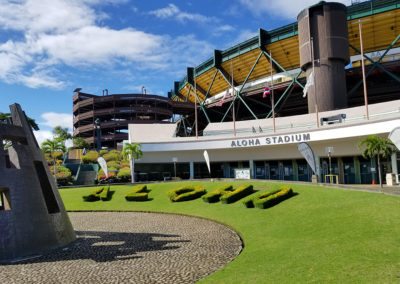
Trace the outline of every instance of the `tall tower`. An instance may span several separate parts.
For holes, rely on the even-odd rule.
[[[314,85],[309,88],[307,93],[309,113],[316,112],[316,105],[319,111],[326,111],[343,108],[347,107],[347,97],[345,73],[344,67],[349,61],[349,52],[346,5],[332,2],[328,3],[322,2],[301,11],[297,18],[298,20],[299,45],[300,53],[300,66],[306,73],[308,79],[311,72],[314,70]]]
[[[24,113],[19,105],[10,105],[11,119],[6,122],[0,122],[0,245],[0,262],[14,261],[23,258],[43,253],[48,250],[66,245],[74,240],[76,236],[59,194],[54,179],[50,173],[47,164],[39,147]],[[6,150],[3,146],[3,141],[12,142]]]

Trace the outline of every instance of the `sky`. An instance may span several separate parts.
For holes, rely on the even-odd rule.
[[[35,134],[40,144],[45,139],[52,138],[51,130],[58,125],[72,129],[72,100],[73,90],[78,87],[84,92],[101,95],[103,89],[108,89],[109,94],[140,93],[143,85],[149,94],[166,95],[173,87],[173,82],[183,79],[187,67],[197,66],[213,55],[213,49],[222,50],[255,36],[260,28],[271,30],[296,21],[297,14],[303,9],[318,2],[313,0],[193,0],[189,1],[177,0],[165,1],[141,0],[0,0],[0,112],[9,112],[9,104],[19,103],[28,115],[36,120],[40,128]],[[352,0],[339,0],[339,2],[349,5]]]

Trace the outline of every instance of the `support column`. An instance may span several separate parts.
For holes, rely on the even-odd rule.
[[[360,162],[357,156],[353,157],[353,158],[355,174],[355,183],[357,184],[361,184],[361,171]]]
[[[299,43],[300,55],[300,66],[307,74],[307,80],[312,80],[310,74],[313,73],[313,85],[307,82],[310,86],[307,91],[308,109],[309,113],[345,108],[347,104],[346,80],[344,67],[349,61],[348,35],[347,24],[347,9],[345,5],[338,3],[331,3],[322,2],[305,9],[298,16]]]
[[[398,171],[397,162],[397,154],[395,151],[393,154],[392,152],[391,159],[391,163],[392,173],[395,174],[396,178],[395,180],[398,185],[399,181]]]
[[[190,170],[189,168],[190,178],[191,180],[194,179],[194,162],[192,161],[191,160],[189,164]]]
[[[296,160],[292,160],[293,175],[293,179],[294,181],[298,181],[299,180],[298,175],[298,165]]]
[[[251,179],[253,179],[255,175],[254,174],[254,160],[249,160],[250,176]]]

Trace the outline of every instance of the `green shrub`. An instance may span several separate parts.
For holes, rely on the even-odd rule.
[[[114,177],[116,176],[116,172],[119,171],[115,168],[111,168],[113,167],[109,168],[108,169],[108,178]],[[106,177],[104,172],[101,168],[98,173],[98,180],[105,179]]]
[[[86,202],[91,202],[100,200],[100,194],[103,192],[104,188],[105,187],[100,187],[102,188],[97,188],[91,193],[89,195],[83,196],[83,200]]]
[[[110,188],[110,186],[109,186],[105,188],[104,188],[100,194],[99,196],[102,201],[107,201],[111,199]]]
[[[121,181],[129,181],[131,178],[131,172],[130,168],[121,168],[118,173],[117,176]]]
[[[99,151],[99,155],[102,157],[109,152],[108,151],[108,150],[103,149]]]
[[[210,203],[214,203],[219,201],[221,196],[227,192],[230,191],[232,191],[232,185],[224,185],[202,196],[203,201],[206,202]]]
[[[121,162],[115,161],[111,161],[107,162],[107,167],[110,168],[114,168],[119,170],[121,168],[120,163]]]
[[[234,190],[229,192],[227,192],[220,197],[221,202],[225,204],[227,204],[232,203],[254,192],[253,190],[253,186],[251,185],[244,185],[240,186]]]
[[[72,175],[71,171],[67,168],[63,166],[58,166],[56,167],[57,171],[55,175],[57,182],[60,185],[67,185],[68,183],[72,181]],[[53,170],[53,167],[51,167],[51,170]]]
[[[255,207],[263,209],[271,207],[294,195],[293,191],[291,188],[285,187],[281,187],[279,191],[271,195],[269,195],[261,199],[258,199],[254,201],[254,203]]]
[[[175,190],[171,191],[168,193],[169,199],[173,202],[178,202],[191,200],[196,199],[200,197],[206,193],[206,190],[201,186],[189,186],[185,187],[182,187]]]
[[[277,189],[277,190],[262,192],[256,196],[251,196],[250,198],[246,198],[243,202],[244,205],[248,208],[253,208],[255,207],[254,202],[257,200],[265,198],[276,193],[280,191],[280,189]]]
[[[124,160],[120,162],[120,167],[123,168],[130,168],[130,164],[129,161],[126,161]]]
[[[147,201],[148,199],[148,194],[147,192],[144,192],[140,193],[127,194],[124,198],[128,201]]]
[[[98,152],[94,151],[90,151],[85,154],[87,155],[82,156],[82,162],[86,164],[93,163],[97,163],[97,160],[99,156]]]
[[[136,185],[129,191],[125,197],[126,200],[129,201],[145,201],[149,200],[148,198],[148,194],[150,191],[147,187],[146,185]]]
[[[119,151],[115,150],[111,150],[111,151],[103,155],[103,157],[107,162],[112,161],[117,161],[121,160],[121,153]]]

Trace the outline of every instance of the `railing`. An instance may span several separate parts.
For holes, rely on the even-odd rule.
[[[292,123],[288,124],[276,125],[276,131],[313,129],[317,129],[316,128],[318,122],[320,128],[334,127],[340,125],[356,124],[358,122],[363,122],[367,121],[366,116],[364,115],[358,115],[344,119],[341,123],[337,123],[325,125],[321,125],[319,122],[315,121],[311,122],[310,120],[306,122],[302,123]],[[262,127],[258,125],[254,125],[244,128],[236,128],[236,134],[249,134],[258,135],[268,133],[274,133],[273,127]],[[370,120],[377,120],[389,117],[400,113],[400,107],[396,110],[372,114],[369,115]],[[232,135],[233,135],[233,129],[225,129],[221,130],[204,130],[204,136]]]

